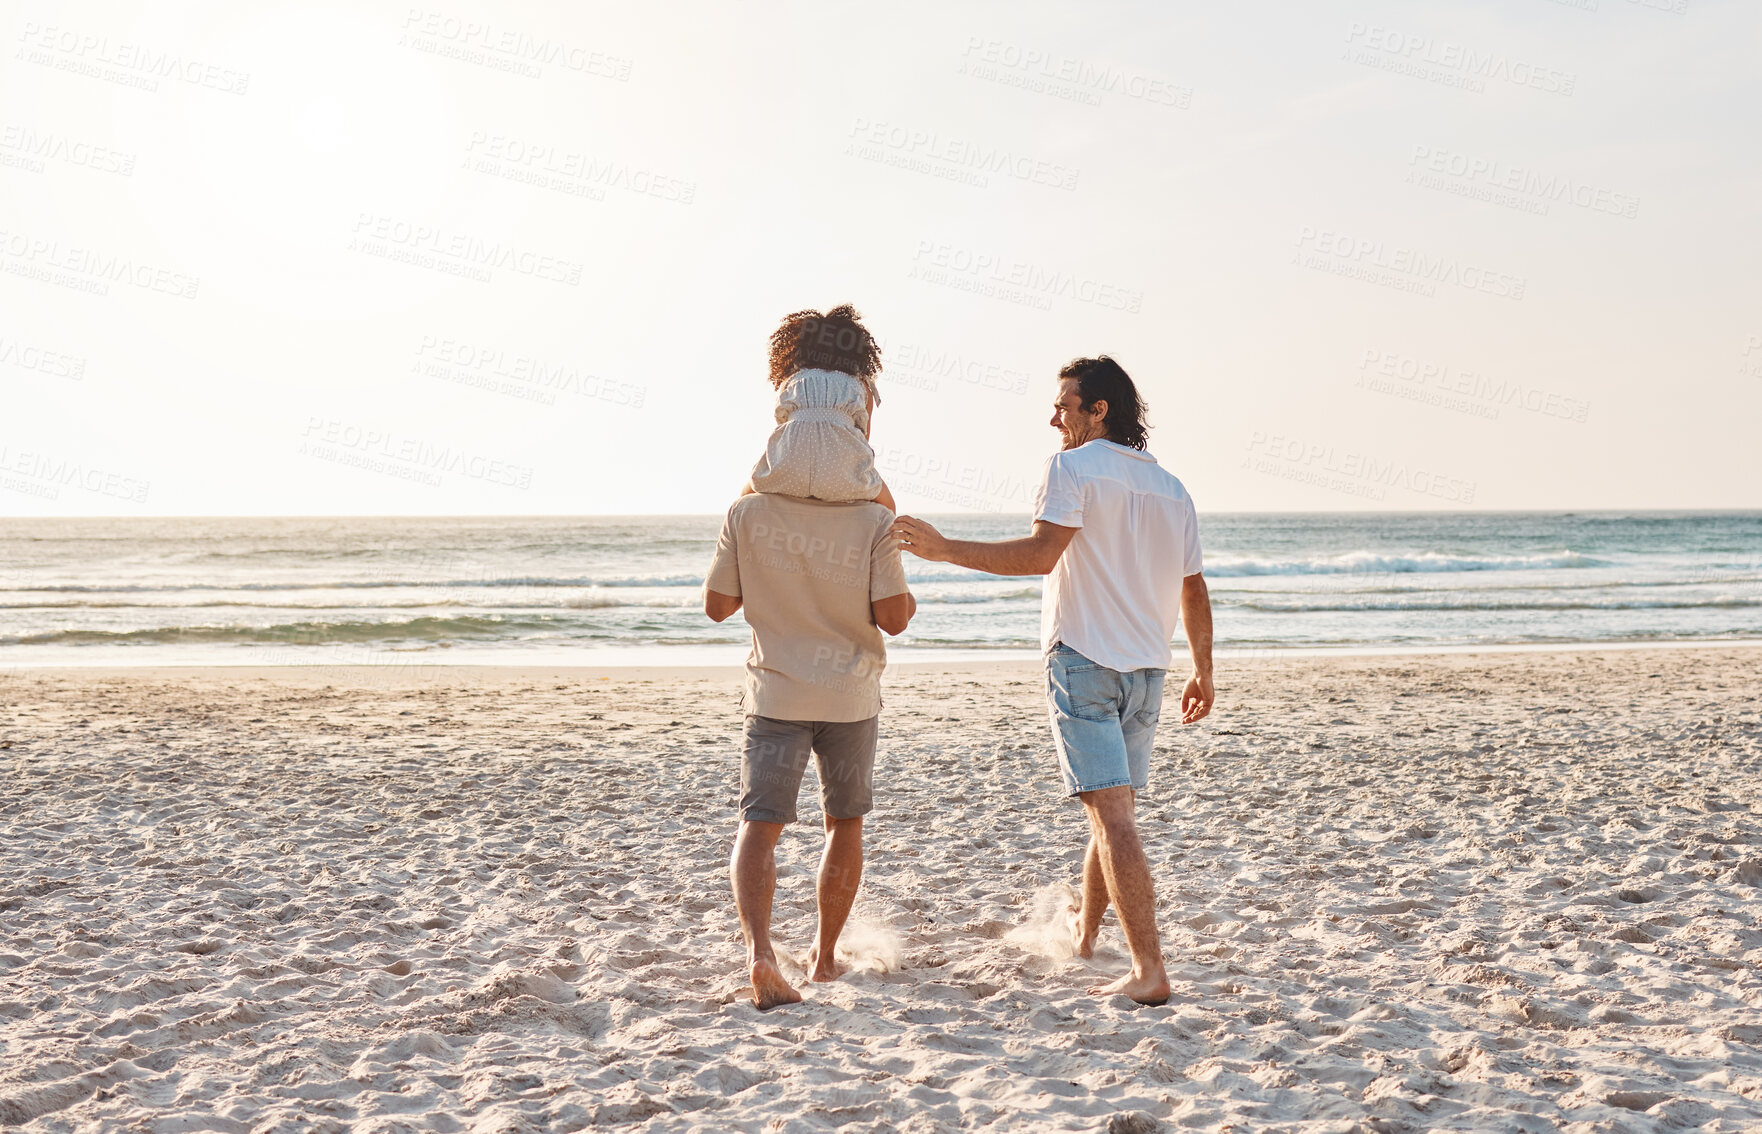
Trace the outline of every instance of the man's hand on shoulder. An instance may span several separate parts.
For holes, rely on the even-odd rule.
[[[1040,520],[1035,521],[1028,537],[1001,541],[960,541],[947,539],[934,526],[913,517],[903,516],[897,518],[891,530],[901,549],[927,560],[952,563],[972,569],[1003,576],[1043,575],[1052,571],[1078,531],[1078,527],[1060,525]]]
[[[926,522],[910,516],[897,516],[891,530],[893,536],[902,550],[908,550],[918,557],[930,561],[947,561],[949,541],[933,526]]]

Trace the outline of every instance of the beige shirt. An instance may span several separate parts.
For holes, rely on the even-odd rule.
[[[741,496],[729,510],[706,581],[707,590],[742,598],[745,618],[752,630],[753,646],[747,662],[743,701],[746,714],[796,721],[854,722],[878,715],[881,705],[879,679],[886,662],[883,635],[872,619],[870,603],[908,591],[901,557],[889,534],[894,514],[874,502],[837,503],[771,494]]]

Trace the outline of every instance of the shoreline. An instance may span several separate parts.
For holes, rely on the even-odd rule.
[[[650,660],[660,651],[641,651],[645,660],[625,663],[573,662],[407,660],[395,653],[381,655],[385,660],[274,662],[228,661],[115,663],[104,661],[85,663],[56,662],[19,664],[0,661],[0,674],[74,673],[89,674],[142,674],[163,671],[235,671],[256,673],[434,671],[457,675],[479,671],[517,676],[540,674],[601,674],[630,678],[646,675],[714,677],[739,675],[745,661],[714,662]],[[1235,663],[1307,660],[1653,651],[1762,648],[1762,639],[1731,638],[1694,640],[1319,647],[1238,647],[1214,649],[1214,661]],[[1039,651],[1013,649],[992,651],[934,650],[935,658],[889,658],[886,672],[906,674],[950,670],[1012,670],[1024,667],[1039,668]],[[1177,646],[1170,673],[1184,669],[1185,653]]]

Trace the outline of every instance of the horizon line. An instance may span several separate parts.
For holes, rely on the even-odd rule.
[[[465,520],[718,518],[723,512],[692,512],[600,513],[582,512],[482,513],[182,513],[121,514],[0,515],[0,523],[15,522],[79,520],[141,520],[396,519],[400,520],[439,519]],[[1762,516],[1762,505],[1746,507],[1586,507],[1455,509],[1268,509],[1198,510],[1200,515],[1227,516],[1462,516],[1693,515]],[[1019,518],[1032,516],[1032,511],[923,511],[898,514],[965,518],[974,517]]]

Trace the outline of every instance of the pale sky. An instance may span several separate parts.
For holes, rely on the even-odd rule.
[[[1737,0],[1048,4],[793,4],[24,3],[9,7],[0,70],[0,515],[719,513],[751,467],[771,425],[765,339],[786,311],[853,301],[885,347],[874,445],[903,510],[1024,512],[1055,433],[1046,425],[1056,369],[1073,356],[1110,352],[1134,375],[1151,407],[1151,449],[1207,510],[1649,508],[1762,506],[1762,147],[1762,7]]]

